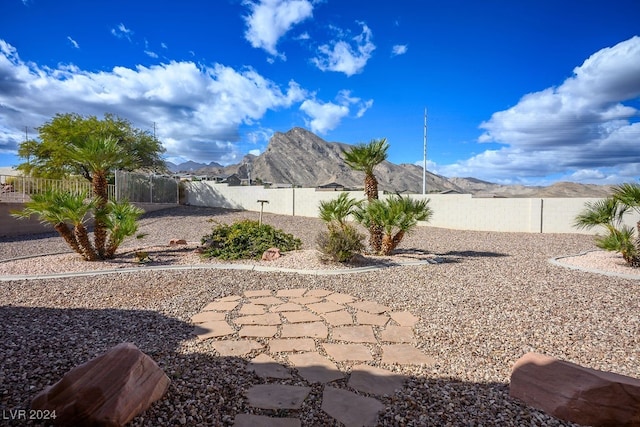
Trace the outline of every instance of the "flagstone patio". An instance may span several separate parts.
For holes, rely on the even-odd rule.
[[[322,408],[327,414],[346,425],[374,425],[383,405],[375,396],[391,395],[402,387],[406,378],[390,369],[394,365],[435,364],[435,360],[414,346],[413,328],[420,319],[409,312],[392,310],[373,301],[359,301],[353,296],[321,289],[308,290],[302,288],[275,291],[265,290],[248,291],[241,295],[230,295],[205,304],[201,312],[191,318],[197,340],[216,340],[211,344],[221,357],[248,357],[247,369],[270,383],[252,386],[245,394],[248,406],[261,410],[275,410],[298,409],[307,397],[313,384],[323,384]],[[242,414],[235,417],[235,426],[258,425],[300,426],[300,419],[281,416],[283,411],[271,411],[270,415]],[[274,383],[273,380],[289,380],[298,377],[305,387]],[[347,389],[328,385],[339,380],[346,380]],[[373,367],[376,360],[381,363]]]

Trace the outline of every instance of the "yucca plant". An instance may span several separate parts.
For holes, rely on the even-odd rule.
[[[603,235],[597,234],[595,238],[595,245],[604,250],[620,253],[625,261],[631,266],[640,267],[640,246],[633,228],[623,224],[623,218],[630,210],[633,199],[629,197],[632,193],[627,190],[637,191],[632,184],[631,187],[621,186],[615,189],[612,197],[592,202],[587,202],[583,211],[575,218],[574,227],[582,229],[590,229],[596,227],[602,227],[607,233]],[[621,202],[621,198],[616,196],[626,197],[628,204]]]

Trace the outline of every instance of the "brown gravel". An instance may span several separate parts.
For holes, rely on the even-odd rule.
[[[593,368],[640,378],[640,281],[569,269],[549,263],[548,259],[595,249],[592,236],[477,232],[421,227],[403,241],[402,249],[437,255],[446,262],[419,266],[398,266],[367,273],[331,276],[227,270],[151,271],[59,279],[0,282],[0,409],[27,409],[30,399],[41,389],[57,380],[68,370],[123,341],[133,342],[157,361],[173,381],[167,396],[131,423],[137,426],[182,425],[230,425],[236,413],[250,413],[243,392],[264,380],[245,372],[246,359],[218,357],[208,341],[197,342],[192,336],[189,318],[214,298],[254,289],[320,288],[347,293],[362,299],[370,299],[398,310],[408,310],[422,318],[415,329],[419,348],[437,360],[435,368],[396,368],[410,378],[402,392],[381,399],[387,409],[379,415],[378,425],[553,426],[569,425],[511,399],[508,394],[509,373],[515,361],[527,351],[536,351]],[[210,230],[209,217],[225,222],[257,215],[253,213],[189,207],[181,207],[148,215],[142,221],[141,231],[148,233],[143,246],[164,245],[173,237],[195,242]],[[61,240],[53,236],[37,236],[20,240],[0,240],[0,259],[67,250]],[[265,215],[264,221],[304,239],[304,249],[313,250],[315,234],[324,227],[318,219]],[[332,425],[320,406],[321,387],[316,387],[300,410],[276,415],[301,417],[304,425]],[[142,246],[139,240],[123,245],[123,251]]]

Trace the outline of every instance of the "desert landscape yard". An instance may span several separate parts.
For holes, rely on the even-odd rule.
[[[302,425],[342,425],[323,408],[327,388],[354,391],[347,377],[358,363],[334,359],[330,349],[340,341],[335,328],[323,338],[314,338],[315,348],[322,356],[331,357],[342,376],[327,383],[311,381],[295,369],[289,354],[274,352],[270,355],[289,370],[290,376],[278,380],[266,379],[247,368],[251,361],[265,351],[274,337],[255,337],[256,347],[239,356],[223,355],[218,344],[226,337],[198,338],[191,318],[211,302],[227,297],[241,304],[225,313],[229,322],[240,317],[239,310],[264,290],[274,297],[281,295],[351,296],[354,301],[370,301],[386,307],[388,313],[408,312],[417,318],[409,343],[430,361],[426,363],[408,364],[385,362],[382,326],[358,320],[362,313],[345,303],[356,324],[370,324],[377,340],[363,344],[371,353],[368,365],[392,371],[404,379],[401,389],[381,395],[359,392],[363,397],[375,397],[382,405],[376,425],[504,425],[572,426],[509,397],[509,379],[514,362],[528,352],[536,352],[592,368],[640,378],[640,281],[567,268],[550,263],[549,259],[596,249],[591,236],[576,234],[540,234],[481,232],[418,227],[399,246],[405,260],[428,254],[439,262],[414,265],[389,265],[377,270],[347,274],[319,274],[231,269],[194,268],[182,270],[152,270],[153,263],[137,266],[139,271],[48,279],[0,281],[0,354],[0,397],[2,409],[26,409],[35,394],[60,379],[68,370],[97,356],[119,343],[131,342],[156,361],[172,381],[167,394],[130,423],[135,426],[186,425],[232,425],[247,414],[299,419]],[[147,237],[125,241],[119,252],[130,254],[143,247],[166,246],[171,239],[184,239],[195,245],[213,226],[208,220],[228,222],[246,218],[257,219],[257,213],[182,206],[145,215],[140,222],[140,230]],[[325,225],[318,219],[265,214],[263,221],[302,239],[305,256],[296,260],[303,265],[286,264],[296,256],[285,253],[278,265],[288,268],[336,269],[309,257],[315,247],[315,236]],[[256,385],[276,383],[310,388],[305,399],[297,409],[262,409],[252,404],[249,396]],[[53,235],[0,239],[0,260],[68,251],[62,239]],[[164,264],[178,263],[170,258],[194,257],[191,247],[183,252],[176,248],[163,259]],[[21,260],[27,272],[47,262],[47,256]],[[282,328],[293,322],[283,315]],[[94,270],[93,263],[83,262],[87,270]]]

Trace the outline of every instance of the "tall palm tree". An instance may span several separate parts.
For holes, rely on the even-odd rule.
[[[109,214],[108,203],[108,184],[107,177],[112,168],[124,159],[130,156],[118,142],[116,138],[109,136],[105,137],[89,136],[80,144],[69,146],[67,155],[70,160],[77,163],[86,178],[91,181],[94,195],[96,199],[94,233],[94,244],[100,258],[105,258],[107,250],[107,238],[108,230],[105,217]]]
[[[389,146],[386,138],[372,140],[366,144],[362,143],[354,146],[348,150],[343,150],[344,161],[352,170],[365,172],[364,187],[365,194],[369,202],[378,199],[378,182],[373,172],[375,167],[386,160]],[[370,236],[369,243],[374,252],[379,252],[382,244],[382,229],[373,223],[369,229]]]

